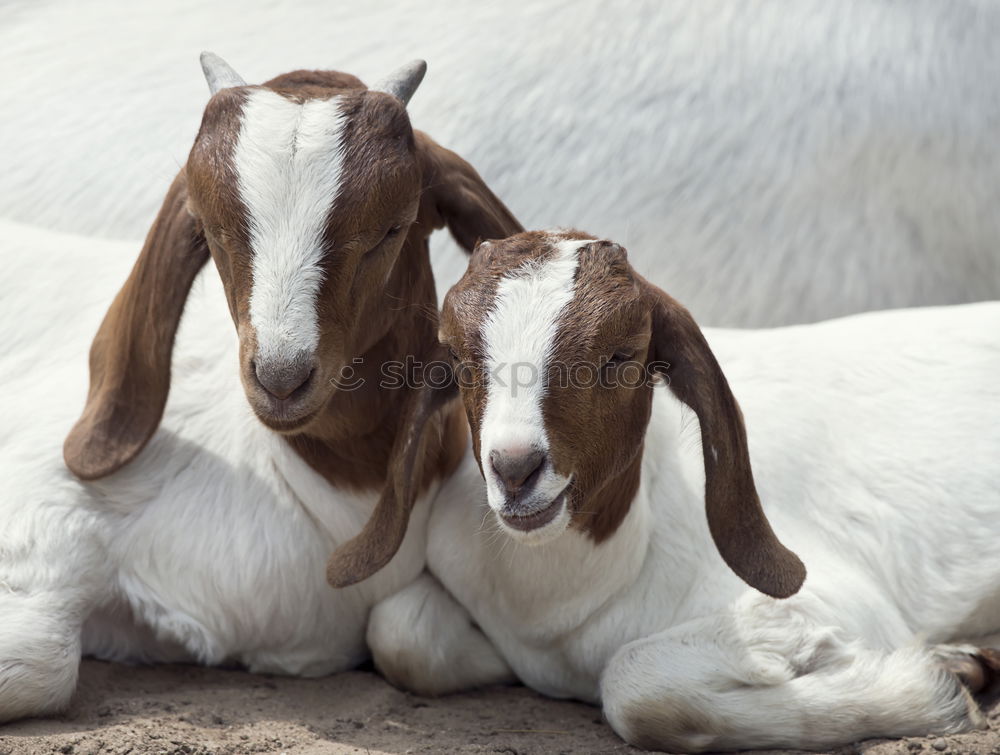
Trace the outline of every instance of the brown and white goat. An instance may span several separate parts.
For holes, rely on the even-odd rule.
[[[103,318],[90,351],[90,388],[84,410],[64,443],[65,470],[57,446],[83,400],[85,343],[109,301],[128,249],[112,242],[66,238],[50,243],[43,233],[7,228],[8,243],[22,245],[0,298],[20,314],[6,337],[0,369],[23,400],[7,411],[0,449],[4,487],[0,511],[0,720],[59,710],[73,693],[80,653],[120,660],[238,662],[256,671],[317,675],[351,667],[365,657],[364,633],[369,607],[416,576],[425,562],[423,529],[379,527],[359,557],[382,565],[401,550],[373,584],[338,593],[328,588],[320,566],[330,550],[363,528],[383,490],[389,504],[398,492],[410,501],[433,492],[463,454],[464,421],[456,404],[441,413],[416,390],[379,390],[381,364],[426,357],[437,349],[436,295],[428,255],[427,236],[446,224],[463,247],[519,230],[519,224],[464,160],[412,129],[404,106],[425,72],[422,61],[406,67],[372,90],[344,72],[298,71],[249,87],[221,59],[206,53],[202,61],[212,94],[188,161],[174,182],[130,275]],[[404,456],[415,417],[436,427],[431,438]],[[197,277],[210,255],[218,273]]]
[[[377,667],[397,685],[437,694],[517,678],[543,693],[600,703],[614,729],[631,743],[658,749],[693,751],[780,746],[822,748],[867,737],[962,731],[985,723],[969,693],[1000,668],[1000,654],[963,643],[1000,632],[1000,497],[996,461],[1000,456],[1000,303],[882,312],[814,325],[763,331],[701,331],[685,308],[633,271],[621,246],[574,232],[530,233],[480,245],[466,274],[445,298],[440,338],[450,351],[472,431],[471,453],[434,499],[428,528],[428,574],[374,609],[368,635]]]

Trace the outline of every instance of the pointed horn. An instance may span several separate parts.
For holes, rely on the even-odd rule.
[[[234,69],[219,56],[209,51],[203,51],[200,56],[201,66],[212,95],[225,88],[245,86],[247,84]]]
[[[371,88],[374,91],[380,91],[394,96],[401,100],[405,107],[420,84],[426,72],[427,66],[426,62],[422,60],[414,60],[399,68]]]

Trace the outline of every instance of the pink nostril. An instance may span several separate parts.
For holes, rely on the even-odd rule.
[[[489,455],[490,464],[503,484],[508,494],[514,495],[521,491],[534,485],[541,473],[546,457],[545,453],[541,450],[527,448],[527,449],[509,450],[493,449]]]
[[[277,361],[252,361],[251,366],[255,377],[262,388],[272,396],[280,400],[285,400],[305,387],[310,381],[314,373],[314,362],[310,357],[287,362]]]

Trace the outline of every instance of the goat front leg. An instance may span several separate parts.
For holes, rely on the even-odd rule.
[[[82,504],[67,508],[57,503],[29,498],[8,498],[0,500],[0,672],[0,722],[57,713],[66,708],[76,687],[82,650],[82,625],[104,587],[115,582],[111,565],[102,546],[103,532]]]
[[[64,596],[54,592],[33,594],[19,590],[0,577],[0,723],[22,718],[53,714],[66,708],[75,689],[81,656],[80,621],[62,603]]]
[[[496,684],[511,683],[517,680],[510,668],[489,640],[475,624],[467,611],[454,600],[433,576],[425,572],[407,587],[379,603],[373,608],[369,622],[367,637],[376,668],[393,685],[419,694],[435,696]]]
[[[615,731],[629,743],[648,748],[687,752],[766,748],[826,748],[875,736],[897,736],[956,733],[986,726],[983,715],[955,674],[950,673],[934,649],[915,645],[891,651],[870,649],[834,629],[816,624],[796,611],[792,600],[778,602],[756,595],[727,614],[694,621],[625,645],[615,654],[602,675],[601,688],[605,714]]]

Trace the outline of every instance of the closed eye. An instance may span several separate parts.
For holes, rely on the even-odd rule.
[[[402,225],[394,225],[387,229],[385,233],[381,239],[376,246],[379,246],[387,241],[392,239],[398,236],[402,229]]]
[[[636,351],[632,350],[618,350],[609,357],[606,364],[611,365],[619,365],[632,360],[636,356]]]
[[[379,241],[372,246],[371,246],[366,254],[370,254],[382,248],[385,243],[397,237],[400,233],[402,229],[402,225],[395,225],[388,228]]]

